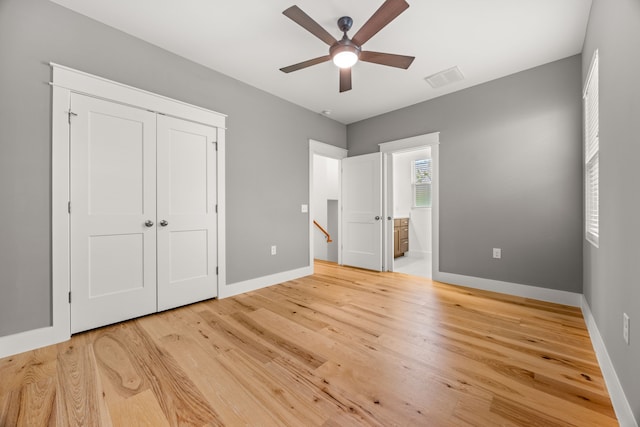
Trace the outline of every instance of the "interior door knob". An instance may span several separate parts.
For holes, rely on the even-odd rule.
[[[375,220],[379,220],[382,218],[379,216],[375,216]]]
[[[168,221],[164,220],[161,220],[160,224],[163,228],[164,227],[168,225]]]
[[[154,222],[150,220],[148,220],[143,224],[147,227],[152,227],[154,224]]]

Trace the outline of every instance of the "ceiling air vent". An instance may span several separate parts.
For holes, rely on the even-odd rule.
[[[464,77],[459,68],[456,66],[451,68],[434,74],[425,78],[426,81],[435,89],[457,82],[462,81]]]

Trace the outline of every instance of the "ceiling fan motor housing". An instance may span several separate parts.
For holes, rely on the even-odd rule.
[[[339,18],[337,22],[339,29],[344,33],[348,32],[351,29],[353,22],[352,18],[347,16],[342,16],[344,17]]]
[[[332,57],[341,52],[352,52],[359,57],[361,50],[360,46],[359,46],[354,43],[345,35],[342,39],[330,47],[329,52]]]

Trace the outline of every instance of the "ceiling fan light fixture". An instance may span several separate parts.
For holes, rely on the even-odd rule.
[[[360,48],[349,40],[346,36],[330,48],[330,55],[335,65],[343,69],[350,68],[358,62],[360,52]]]
[[[334,64],[340,68],[350,68],[357,63],[358,59],[358,55],[354,52],[349,50],[344,50],[334,54],[333,59]]]

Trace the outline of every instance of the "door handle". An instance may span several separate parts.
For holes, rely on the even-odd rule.
[[[154,222],[150,220],[148,220],[143,224],[147,227],[152,227],[154,224]]]
[[[163,227],[166,227],[169,223],[167,222],[169,221],[164,220],[160,221],[160,225]]]
[[[377,221],[381,219],[381,217],[379,216],[375,216],[375,220]]]
[[[387,220],[392,220],[393,219],[390,215],[389,217],[388,215]]]

